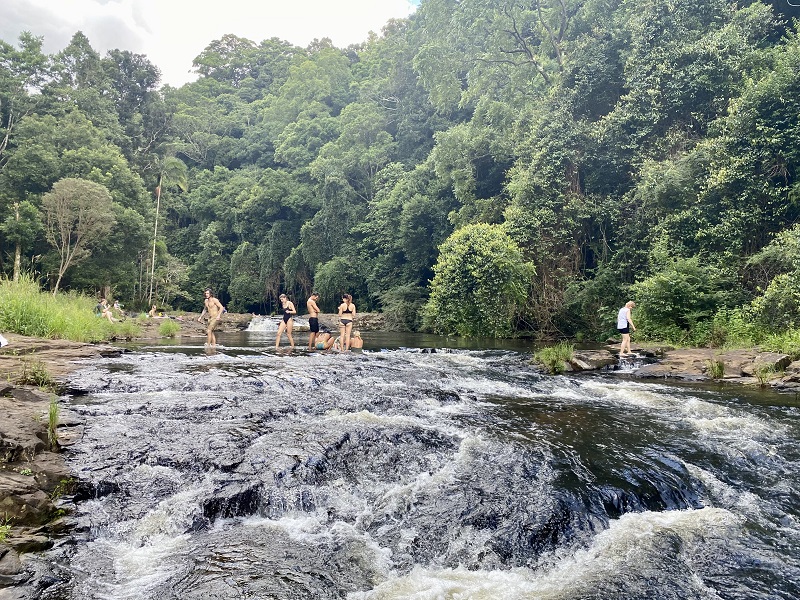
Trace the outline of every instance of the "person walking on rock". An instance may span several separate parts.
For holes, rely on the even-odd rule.
[[[291,348],[294,348],[294,343],[292,334],[293,328],[293,317],[297,312],[295,306],[288,298],[286,294],[281,294],[279,298],[281,302],[283,316],[278,329],[275,345],[275,349],[279,349],[281,337],[284,331],[286,331]]]
[[[207,288],[204,292],[204,308],[197,320],[201,321],[204,316],[208,313],[209,318],[206,331],[207,335],[207,339],[206,346],[211,347],[216,347],[216,340],[214,330],[222,314],[225,310],[223,306],[218,299],[214,297],[212,291]]]
[[[307,305],[309,326],[310,335],[309,333],[308,349],[310,350],[314,349],[317,335],[320,331],[319,324],[319,318],[320,310],[317,304],[317,300],[319,299],[319,295],[317,292],[313,292],[307,301]]]
[[[622,335],[622,339],[620,349],[620,355],[631,354],[630,333],[637,330],[632,320],[631,309],[635,307],[635,302],[629,301],[618,311],[617,329]]]

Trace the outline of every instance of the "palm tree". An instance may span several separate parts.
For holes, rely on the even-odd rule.
[[[154,234],[149,291],[148,301],[148,305],[152,304],[155,264],[158,223],[160,207],[160,201],[162,186],[168,183],[172,183],[184,191],[188,191],[188,174],[186,165],[179,159],[173,156],[167,156],[162,159],[158,159],[156,165],[159,171],[158,184],[155,191],[157,200],[154,227]]]

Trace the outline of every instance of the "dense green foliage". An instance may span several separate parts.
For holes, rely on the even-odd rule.
[[[800,38],[792,20],[800,11],[786,3],[755,0],[536,0],[423,0],[411,19],[393,21],[363,44],[341,49],[322,39],[302,49],[276,38],[256,42],[231,35],[212,41],[194,61],[198,80],[177,89],[159,86],[159,70],[143,56],[115,49],[101,58],[81,32],[57,55],[44,55],[41,40],[28,34],[0,43],[0,267],[9,278],[32,271],[48,287],[62,289],[117,296],[133,309],[153,303],[199,309],[202,289],[209,285],[233,311],[273,311],[281,291],[302,302],[313,288],[320,292],[322,310],[333,310],[342,291],[352,293],[360,310],[383,310],[394,327],[476,335],[582,335],[599,340],[613,332],[616,309],[631,297],[637,301],[640,334],[685,343],[768,342],[800,325],[800,261],[793,224],[800,218]],[[87,242],[88,259],[65,269],[55,248],[47,243],[45,195],[62,180],[84,180],[107,189],[110,232]]]
[[[530,265],[525,263],[517,245],[497,225],[475,224],[460,228],[442,244],[439,259],[434,268],[435,275],[431,283],[431,294],[425,309],[425,318],[429,329],[439,333],[456,333],[467,336],[486,336],[501,337],[512,332],[513,319],[518,307],[523,304],[527,296],[529,282],[534,271]]]

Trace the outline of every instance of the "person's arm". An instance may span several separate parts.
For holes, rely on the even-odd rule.
[[[289,308],[288,313],[293,315],[298,313],[297,312],[296,309],[294,305],[291,301],[288,302]]]
[[[354,321],[356,314],[356,307],[352,302],[350,305],[352,312],[352,318]]]
[[[629,308],[627,311],[627,319],[632,331],[636,331],[636,328],[632,320],[632,316],[631,311]]]
[[[343,303],[339,305],[338,310],[338,315],[341,319],[345,305],[344,303]]]
[[[200,315],[197,319],[198,322],[202,321],[202,320],[205,315],[207,311],[207,306],[204,305],[204,307]]]

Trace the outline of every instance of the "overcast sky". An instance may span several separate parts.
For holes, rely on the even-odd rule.
[[[303,47],[316,38],[329,37],[338,48],[366,40],[370,30],[379,33],[388,19],[407,17],[420,0],[1,0],[0,39],[15,45],[21,32],[26,30],[44,38],[44,51],[49,54],[62,50],[76,31],[82,31],[101,55],[114,48],[145,54],[162,72],[162,82],[177,86],[196,78],[190,72],[193,59],[212,41],[230,33],[258,42],[274,36]]]

